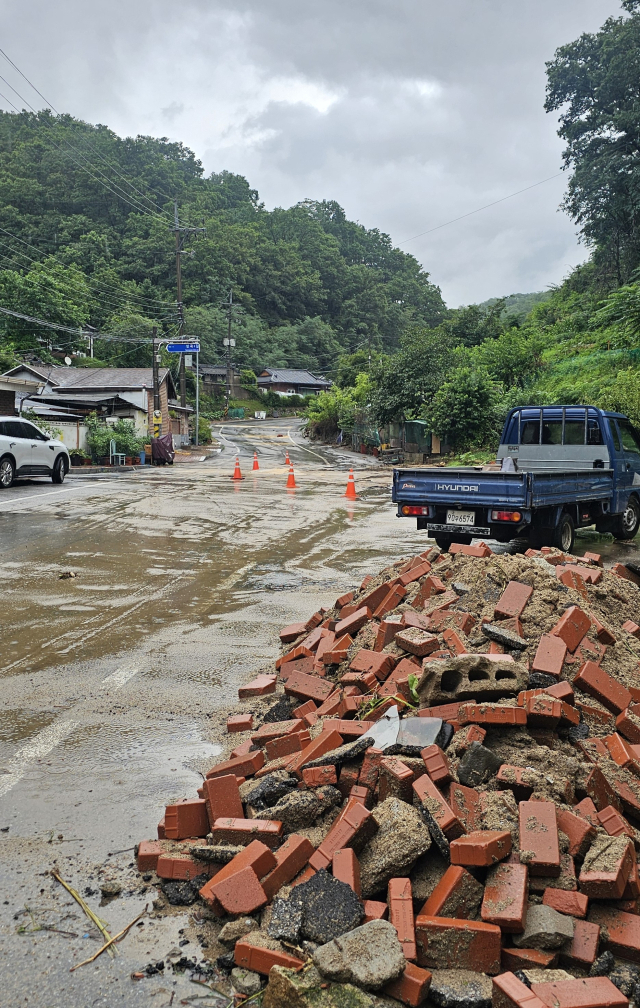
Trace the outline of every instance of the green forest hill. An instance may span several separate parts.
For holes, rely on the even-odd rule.
[[[147,137],[121,139],[107,128],[48,113],[0,113],[0,308],[59,325],[57,332],[13,315],[0,314],[0,363],[4,368],[28,351],[44,358],[86,349],[86,340],[64,330],[94,327],[96,361],[78,360],[78,365],[149,365],[152,326],[166,337],[177,333],[174,204],[177,200],[180,227],[205,229],[187,237],[181,258],[187,333],[200,339],[203,364],[221,361],[228,320],[222,303],[233,290],[234,364],[252,372],[267,366],[306,368],[333,379],[336,388],[313,401],[308,410],[311,430],[329,438],[357,422],[369,427],[395,419],[423,418],[456,448],[490,445],[510,405],[585,402],[623,410],[640,424],[640,0],[624,0],[622,16],[608,19],[600,31],[562,46],[548,64],[547,111],[559,113],[568,183],[565,207],[590,251],[589,261],[551,291],[513,295],[451,310],[415,257],[394,248],[388,236],[350,221],[336,202],[307,200],[288,209],[266,210],[245,178],[225,172],[206,177],[194,154],[179,143]]]

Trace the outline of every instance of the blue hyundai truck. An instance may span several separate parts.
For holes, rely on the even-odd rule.
[[[624,415],[589,406],[569,405],[564,406],[520,407],[510,410],[502,432],[495,465],[472,467],[433,467],[399,468],[394,470],[392,500],[398,505],[398,517],[417,517],[417,528],[430,531],[440,547],[446,550],[452,542],[470,544],[473,538],[493,539],[502,542],[526,538],[533,547],[550,546],[571,552],[576,528],[594,526],[598,532],[613,534],[616,539],[633,540],[640,527],[640,433]]]

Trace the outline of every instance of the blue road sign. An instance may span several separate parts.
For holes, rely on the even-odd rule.
[[[168,352],[175,353],[180,353],[184,352],[189,353],[200,353],[200,342],[172,342],[167,344],[166,348]]]

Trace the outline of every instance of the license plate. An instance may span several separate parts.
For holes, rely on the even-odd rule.
[[[456,511],[447,511],[446,520],[447,524],[452,524],[466,526],[475,526],[475,512],[465,511]]]

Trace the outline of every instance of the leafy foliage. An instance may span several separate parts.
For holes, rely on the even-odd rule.
[[[93,457],[101,457],[109,454],[111,440],[115,440],[115,451],[129,456],[137,454],[144,447],[144,439],[136,435],[132,421],[124,419],[117,420],[115,424],[107,424],[98,417],[96,413],[92,413],[87,417],[85,422],[88,428],[87,443]]]
[[[426,418],[437,435],[444,439],[455,449],[465,446],[482,445],[496,436],[505,411],[501,407],[503,389],[493,381],[488,371],[480,368],[459,367],[452,372],[450,378],[443,383],[436,393],[426,411]]]

